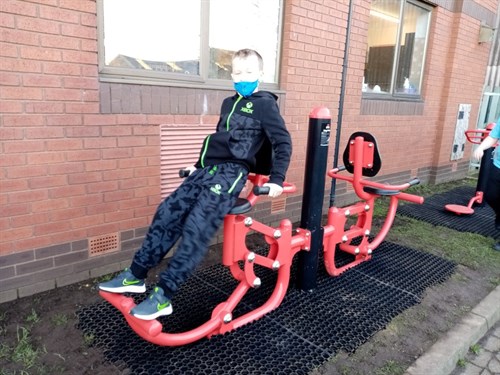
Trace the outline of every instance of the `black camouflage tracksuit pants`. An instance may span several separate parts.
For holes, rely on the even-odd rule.
[[[136,278],[145,279],[148,271],[159,263],[180,238],[178,246],[166,269],[160,274],[158,285],[164,290],[167,297],[172,298],[184,281],[189,277],[196,267],[204,258],[211,240],[221,226],[225,217],[233,207],[246,182],[248,173],[244,166],[236,163],[224,163],[196,170],[169,196],[159,205],[141,248],[136,252],[130,269]]]

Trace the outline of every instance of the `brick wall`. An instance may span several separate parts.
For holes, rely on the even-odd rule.
[[[215,122],[221,101],[229,92],[222,90],[158,87],[99,82],[97,46],[96,0],[3,0],[0,4],[0,205],[0,302],[6,301],[118,270],[126,266],[142,238],[160,199],[159,124],[207,124]],[[422,103],[398,103],[387,101],[368,101],[361,96],[370,0],[354,2],[341,137],[341,153],[348,135],[360,129],[372,132],[377,138],[384,162],[381,176],[396,183],[417,174],[424,181],[438,182],[460,178],[466,174],[468,157],[452,164],[449,159],[459,103],[472,104],[471,120],[476,119],[490,44],[477,44],[480,18],[495,15],[497,3],[493,0],[472,0],[458,8],[446,0],[435,1],[437,7],[433,10]],[[275,224],[283,217],[299,220],[309,111],[315,106],[324,105],[330,108],[335,131],[337,120],[349,0],[307,1],[290,0],[285,2],[280,85],[280,106],[293,139],[295,149],[287,180],[297,184],[299,192],[286,200],[287,212],[271,215],[270,202],[266,201],[255,210],[255,217]],[[89,239],[115,235],[119,244],[113,251],[97,256],[90,254]],[[353,200],[352,189],[339,182],[336,202],[342,204]],[[328,165],[333,163],[335,136],[333,130]],[[326,208],[330,185],[328,180],[325,195]],[[220,233],[214,242],[222,240]]]

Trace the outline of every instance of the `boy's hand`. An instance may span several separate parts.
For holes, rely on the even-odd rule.
[[[262,185],[268,187],[269,187],[269,191],[268,196],[272,197],[273,198],[279,197],[282,193],[283,192],[283,188],[280,186],[276,184],[272,183],[266,183]]]

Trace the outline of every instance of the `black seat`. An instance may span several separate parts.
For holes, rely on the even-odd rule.
[[[366,186],[362,188],[364,189],[363,190],[368,193],[381,196],[391,196],[399,194],[401,192],[398,190],[393,190],[383,189]]]
[[[241,198],[237,198],[237,200],[235,204],[229,213],[234,215],[243,214],[250,211],[252,207],[250,203],[247,199]]]

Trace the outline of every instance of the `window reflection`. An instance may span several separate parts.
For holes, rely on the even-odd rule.
[[[363,92],[379,94],[420,95],[420,91],[430,12],[426,9],[406,0],[372,0],[368,33],[368,49],[366,55],[363,88]]]

